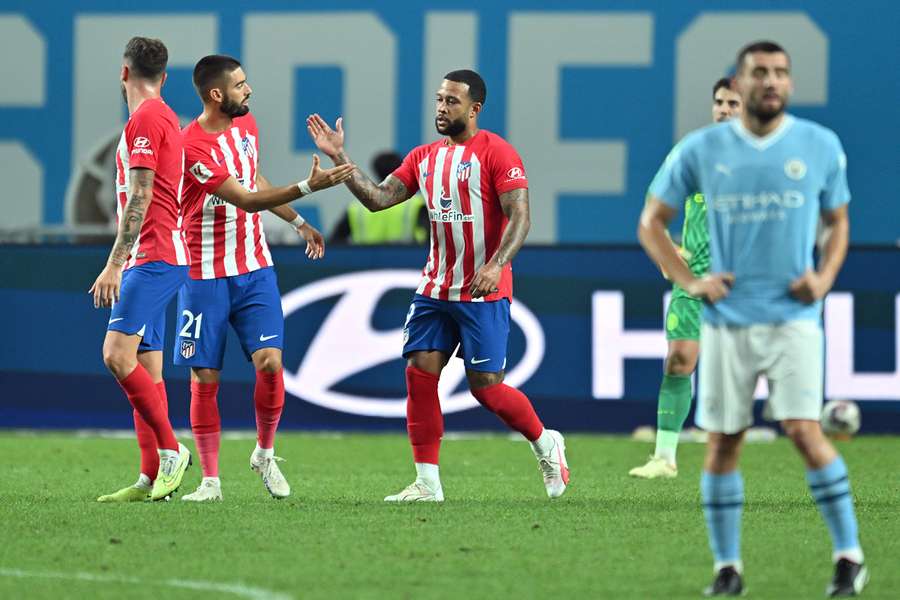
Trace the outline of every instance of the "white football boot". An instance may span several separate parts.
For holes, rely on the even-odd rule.
[[[250,468],[258,474],[259,474],[266,489],[274,498],[279,499],[284,498],[289,496],[291,492],[290,486],[286,480],[277,464],[279,462],[284,462],[285,459],[275,456],[267,458],[257,456],[252,454],[250,460]]]
[[[444,498],[441,486],[434,490],[423,482],[417,480],[395,495],[390,495],[384,498],[384,502],[443,502]]]
[[[209,502],[222,501],[223,497],[221,489],[221,484],[213,480],[204,478],[196,490],[192,493],[182,496],[181,500],[191,502]]]
[[[677,466],[671,464],[663,458],[651,456],[646,464],[642,466],[633,468],[629,472],[630,476],[644,479],[667,478],[676,478],[678,474]]]
[[[556,430],[545,430],[553,439],[555,443],[549,451],[543,454],[531,445],[538,462],[539,469],[542,473],[547,494],[551,498],[558,498],[565,492],[569,479],[569,470],[565,455],[565,445],[563,436]]]

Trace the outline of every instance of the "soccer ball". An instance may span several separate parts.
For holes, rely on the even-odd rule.
[[[822,428],[826,433],[833,434],[853,435],[859,431],[861,423],[861,419],[859,407],[855,402],[848,400],[831,400],[824,405],[821,417]]]

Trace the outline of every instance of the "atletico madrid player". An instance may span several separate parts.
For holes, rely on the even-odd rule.
[[[552,499],[563,494],[569,479],[563,436],[544,427],[526,395],[504,383],[512,290],[511,261],[524,242],[530,226],[528,184],[523,164],[516,150],[498,135],[478,128],[477,120],[486,100],[486,84],[475,71],[459,70],[447,74],[436,93],[436,127],[442,140],[413,149],[397,170],[378,185],[356,170],[345,184],[371,212],[386,209],[421,191],[426,200],[431,232],[429,257],[405,322],[403,355],[407,360],[407,425],[417,473],[416,480],[400,492],[385,498],[388,502],[443,501],[438,462],[444,426],[437,389],[440,373],[456,350],[464,361],[469,387],[477,400],[529,440],[542,472],[547,493]],[[316,145],[339,165],[352,164],[344,149],[343,121],[339,118],[334,131],[318,114],[307,118],[308,130]]]
[[[257,374],[254,395],[258,442],[249,460],[272,497],[281,498],[290,494],[290,487],[280,470],[274,452],[274,437],[284,404],[282,357],[284,321],[275,271],[258,210],[268,209],[292,224],[307,243],[306,255],[315,260],[324,255],[324,241],[321,234],[285,203],[310,193],[340,183],[355,168],[350,164],[323,171],[316,156],[308,180],[276,189],[259,173],[259,134],[254,117],[250,114],[249,101],[252,91],[239,61],[229,56],[213,55],[202,58],[195,66],[192,79],[203,104],[203,112],[183,130],[186,164],[185,197],[196,210],[186,218],[185,229],[193,261],[188,282],[178,293],[179,331],[174,350],[175,364],[191,367],[191,424],[204,478],[196,491],[181,498],[187,501],[222,500],[218,466],[220,427],[217,394],[229,323],[236,333],[247,358],[252,361]]]
[[[166,78],[167,48],[160,40],[134,36],[126,45],[120,76],[122,93],[130,113],[116,152],[117,236],[106,265],[90,289],[96,307],[112,307],[103,347],[103,360],[122,388],[131,404],[141,452],[141,472],[135,484],[98,498],[102,502],[127,502],[166,498],[176,491],[190,462],[190,452],[176,438],[168,418],[165,385],[162,378],[162,350],[165,328],[165,308],[187,278],[189,258],[181,228],[183,206],[182,199],[183,149],[177,116],[162,100],[161,90]]]

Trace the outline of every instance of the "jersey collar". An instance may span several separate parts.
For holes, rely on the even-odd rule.
[[[745,128],[740,118],[733,119],[730,121],[733,131],[750,145],[760,151],[765,150],[773,145],[783,137],[795,122],[795,117],[786,113],[781,123],[775,130],[764,136],[757,136]]]

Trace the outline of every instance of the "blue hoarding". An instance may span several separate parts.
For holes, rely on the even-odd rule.
[[[548,423],[570,430],[619,431],[654,422],[656,396],[666,344],[662,327],[667,284],[642,252],[635,247],[558,249],[525,248],[515,262],[515,296],[507,381],[522,388]],[[424,248],[384,247],[370,249],[332,248],[322,262],[309,262],[298,249],[274,248],[286,319],[285,376],[288,399],[282,424],[288,427],[340,429],[402,429],[405,394],[401,328],[426,255]],[[93,309],[86,290],[106,259],[105,247],[6,247],[0,247],[0,320],[5,339],[0,354],[0,426],[47,427],[130,427],[130,408],[112,377],[107,374],[99,356],[109,311]],[[826,397],[863,401],[864,431],[900,431],[900,327],[897,323],[900,299],[897,281],[882,275],[900,271],[900,249],[853,249],[823,312],[826,332]],[[253,370],[230,333],[220,398],[225,427],[252,427]],[[492,429],[501,426],[494,416],[480,408],[466,389],[461,360],[452,360],[441,380],[441,397],[449,429]],[[166,370],[173,420],[182,427],[188,424],[188,372],[170,363],[174,335],[185,324],[172,305],[169,310]]]
[[[484,73],[489,94],[481,125],[507,137],[523,155],[529,173],[534,215],[533,242],[630,242],[647,184],[675,139],[708,121],[711,83],[731,70],[735,51],[749,40],[767,37],[781,42],[792,54],[796,89],[792,110],[836,130],[848,154],[855,242],[895,244],[900,205],[887,199],[900,197],[896,172],[900,126],[898,78],[884,75],[900,72],[895,32],[900,6],[890,0],[857,2],[660,0],[600,1],[591,0],[456,2],[451,6],[434,0],[345,1],[334,3],[223,0],[136,2],[93,0],[53,4],[16,0],[1,0],[0,30],[6,50],[2,71],[13,84],[0,88],[0,111],[5,119],[0,148],[2,229],[37,223],[106,223],[113,217],[112,150],[125,117],[117,81],[123,46],[131,35],[158,36],[170,46],[170,69],[163,95],[185,120],[200,110],[190,82],[191,67],[200,56],[218,51],[242,59],[255,93],[251,105],[260,125],[263,171],[274,182],[295,181],[305,174],[312,148],[305,133],[304,116],[315,110],[330,120],[344,114],[350,155],[365,167],[374,153],[390,146],[402,152],[434,138],[432,97],[442,75],[450,69],[471,66]],[[316,223],[329,230],[349,200],[341,190],[319,194],[301,209]]]

